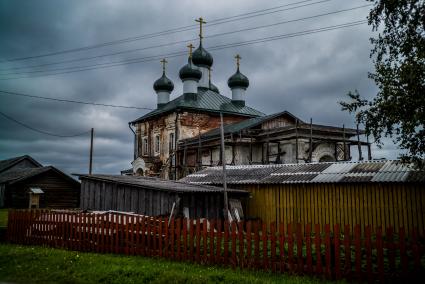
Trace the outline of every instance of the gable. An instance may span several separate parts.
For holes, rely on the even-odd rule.
[[[27,155],[24,156],[22,156],[9,159],[0,161],[0,173],[4,173],[4,172],[17,170],[25,168],[39,168],[43,166],[31,157]]]

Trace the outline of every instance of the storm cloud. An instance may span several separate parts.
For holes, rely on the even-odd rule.
[[[152,108],[156,108],[156,96],[151,86],[161,73],[161,67],[158,60],[85,71],[45,76],[50,72],[34,72],[73,67],[78,67],[183,51],[187,49],[183,43],[76,62],[21,69],[11,69],[99,55],[196,38],[199,31],[193,30],[82,51],[18,61],[6,61],[14,58],[32,56],[107,42],[195,24],[194,19],[201,16],[208,21],[301,1],[294,0],[276,1],[111,1],[47,1],[2,0],[0,4],[0,90],[63,99]],[[341,111],[338,101],[343,100],[348,91],[356,89],[364,96],[371,97],[377,90],[367,73],[374,69],[369,55],[371,47],[368,39],[373,36],[370,26],[364,25],[256,44],[210,51],[214,58],[212,80],[224,96],[232,96],[226,82],[235,71],[234,57],[237,52],[242,56],[241,71],[251,80],[247,93],[247,104],[267,114],[286,110],[306,121],[312,118],[315,123],[351,127],[355,127],[353,116]],[[56,134],[67,135],[95,129],[94,173],[116,173],[129,167],[133,157],[133,135],[128,128],[128,122],[145,114],[147,110],[125,109],[66,103],[0,94],[0,111],[32,127]],[[299,8],[217,25],[205,26],[204,48],[225,44],[308,30],[366,19],[370,7],[259,29],[208,38],[211,35],[306,17],[367,4],[370,2],[333,0]],[[62,138],[43,135],[0,117],[0,159],[27,154],[47,165],[54,165],[68,173],[88,171],[89,135],[72,138]],[[185,64],[186,56],[168,58],[167,74],[175,84],[172,99],[181,94],[182,84],[178,77],[178,69]],[[373,148],[374,157],[396,158],[400,151],[389,141],[382,149]]]

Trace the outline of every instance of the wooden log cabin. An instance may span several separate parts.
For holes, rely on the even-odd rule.
[[[30,168],[24,167],[17,167],[0,173],[0,207],[11,208],[27,208],[31,207],[42,208],[79,208],[80,184],[81,183],[52,166],[44,166]]]

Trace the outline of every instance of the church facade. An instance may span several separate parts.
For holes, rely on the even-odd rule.
[[[211,68],[213,64],[213,56],[203,47],[201,30],[199,47],[192,53],[192,45],[189,45],[188,63],[180,69],[179,76],[183,84],[183,94],[171,100],[170,96],[174,88],[173,82],[166,76],[164,59],[162,76],[154,83],[153,87],[157,95],[157,108],[143,116],[129,123],[135,130],[135,141],[133,171],[134,175],[156,176],[168,179],[178,179],[203,168],[221,164],[220,130],[220,113],[223,117],[225,141],[225,151],[226,163],[231,165],[283,163],[296,163],[351,160],[350,152],[351,146],[357,146],[360,152],[361,146],[367,146],[370,159],[370,144],[359,140],[359,135],[364,133],[356,129],[350,129],[307,123],[286,111],[271,115],[267,115],[245,104],[245,98],[250,80],[240,72],[240,56],[236,55],[237,65],[236,72],[229,78],[228,85],[231,91],[231,97],[224,96],[211,81]],[[358,140],[352,140],[356,135]]]

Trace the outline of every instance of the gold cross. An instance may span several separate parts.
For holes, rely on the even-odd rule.
[[[237,68],[239,69],[240,64],[240,60],[241,58],[239,54],[238,54],[234,57],[236,58]]]
[[[166,63],[167,63],[169,62],[165,60],[167,59],[163,58],[160,62],[162,63],[163,67],[163,71],[165,74],[165,67]]]
[[[206,24],[207,22],[206,23],[202,17],[198,18],[200,19],[196,19],[194,20],[200,24],[200,32],[199,36],[202,41],[203,36],[202,33],[202,24]]]
[[[191,42],[189,45],[186,46],[189,48],[189,57],[192,57],[192,50],[194,47],[192,44]]]

